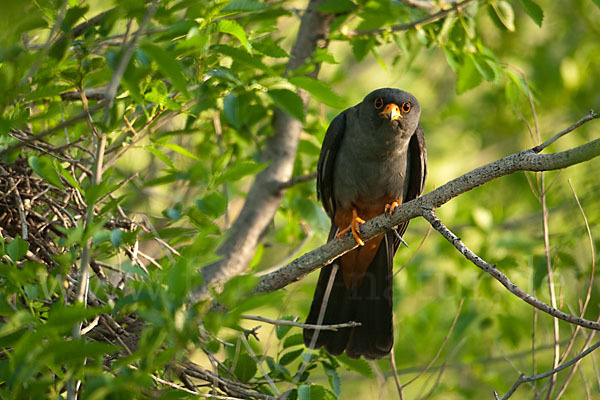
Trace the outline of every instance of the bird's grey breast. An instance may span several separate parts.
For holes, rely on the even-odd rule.
[[[350,110],[347,116],[345,132],[336,156],[333,175],[335,202],[343,208],[352,207],[352,203],[358,202],[362,203],[377,202],[386,197],[392,197],[396,199],[403,199],[406,192],[408,169],[408,139],[402,139],[398,137],[392,137],[368,131],[360,124],[356,110]]]

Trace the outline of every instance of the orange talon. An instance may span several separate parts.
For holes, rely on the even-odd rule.
[[[397,207],[402,204],[402,202],[396,201],[395,201],[390,204],[386,204],[385,207],[385,214],[388,216],[390,216]]]
[[[358,245],[364,246],[364,242],[359,236],[360,229],[359,228],[359,224],[366,222],[358,216],[357,212],[354,208],[352,211],[353,215],[352,220],[349,226],[340,232],[336,235],[339,240],[349,230],[351,230],[353,236]]]

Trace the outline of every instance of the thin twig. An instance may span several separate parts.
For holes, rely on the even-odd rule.
[[[584,221],[590,242],[591,256],[592,266],[590,276],[590,280],[585,300],[580,306],[580,310],[579,314],[581,318],[584,316],[588,306],[591,295],[595,273],[595,247],[594,249],[593,239],[587,218],[570,179],[568,181],[577,204]],[[576,337],[580,329],[580,326],[576,326],[564,351],[560,359],[560,364],[567,358]]]
[[[439,220],[431,210],[425,210],[422,216],[431,223],[434,229],[438,230],[453,246],[471,262],[489,274],[502,284],[512,293],[524,301],[542,311],[572,324],[595,330],[600,330],[600,323],[592,321],[569,314],[552,307],[525,292],[515,284],[504,274],[496,268],[496,265],[492,265],[488,263],[469,249],[464,243]]]
[[[454,12],[459,12],[475,0],[466,0],[446,10],[442,10],[430,16],[417,21],[411,22],[411,23],[395,25],[391,27],[367,30],[347,30],[342,32],[349,37],[358,36],[377,35],[386,32],[396,32],[405,31],[413,29],[418,29],[423,26],[437,21],[444,18]]]
[[[254,353],[247,340],[245,335],[241,334],[240,337],[249,354],[252,358],[263,376],[267,381],[272,391],[278,396],[281,394],[279,390],[275,385],[273,381],[267,372],[264,368],[262,362],[260,362]]]
[[[391,363],[394,380],[397,390],[399,398],[399,400],[404,400],[403,393],[402,385],[400,383],[399,377],[396,364],[395,357],[394,345],[392,345],[392,348],[390,354],[390,363]]]
[[[359,326],[362,324],[358,322],[351,321],[344,323],[330,325],[326,325],[306,324],[288,320],[276,320],[264,317],[251,315],[241,315],[240,317],[244,319],[252,320],[272,324],[278,326],[290,326],[297,327],[305,329],[326,330],[336,331],[341,328],[349,328]]]
[[[582,359],[578,359],[574,364],[572,368],[555,397],[554,396],[554,400],[558,400],[563,394],[570,382],[574,374],[578,369],[579,364]],[[582,348],[587,347],[595,335],[596,331],[592,331],[586,340]],[[597,320],[600,321],[600,314]]]
[[[548,210],[546,201],[545,172],[540,172],[539,191],[541,194],[542,218],[544,245],[544,250],[548,282],[548,287],[550,298],[550,304],[553,308],[557,309],[556,294],[554,288],[553,270],[550,252],[549,231]],[[560,359],[560,348],[559,325],[558,318],[554,317],[553,320],[553,329],[554,351],[553,363],[552,367],[555,368],[559,365]],[[551,397],[556,380],[556,375],[552,375],[547,392],[546,399],[547,400]]]
[[[580,126],[596,118],[597,117],[593,110],[590,110],[589,113],[574,124],[563,130],[541,144],[537,146],[535,146],[532,150],[538,153],[563,136],[578,128]]]
[[[20,142],[7,147],[0,151],[0,157],[1,157],[10,152],[26,145],[35,141],[41,140],[47,136],[52,134],[57,131],[63,129],[76,123],[82,120],[87,118],[88,113],[93,113],[99,110],[103,107],[103,103],[98,103],[93,107],[86,111],[84,111],[70,119],[60,123],[55,126],[44,131],[36,135],[31,135],[26,139],[21,139],[16,137]]]
[[[569,361],[553,369],[537,375],[533,376],[525,376],[522,373],[517,380],[505,395],[500,400],[505,400],[509,399],[512,395],[522,383],[531,382],[537,380],[543,379],[554,375],[558,372],[576,363],[599,347],[600,347],[600,340],[593,345],[589,347],[585,350]]]

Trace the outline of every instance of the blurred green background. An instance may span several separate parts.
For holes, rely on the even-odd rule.
[[[544,19],[530,1],[479,1],[460,14],[398,34],[346,37],[341,28],[378,28],[419,20],[431,12],[384,0],[325,2],[336,14],[327,51],[316,52],[314,59],[324,61],[318,78],[326,89],[315,91],[305,114],[292,93],[294,85],[282,77],[306,1],[194,1],[161,1],[150,31],[139,43],[103,131],[109,135],[108,148],[124,148],[131,133],[122,123],[126,115],[138,131],[153,118],[171,116],[107,169],[105,180],[116,185],[138,171],[139,175],[115,191],[128,216],[151,223],[158,235],[185,255],[173,261],[150,235],[139,234],[139,249],[155,258],[164,270],[149,266],[146,274],[128,260],[123,249],[134,242],[94,242],[93,255],[130,276],[124,291],[108,288],[98,296],[118,303],[114,317],[137,312],[146,324],[141,345],[131,360],[141,369],[124,373],[118,364],[84,371],[67,363],[64,369],[121,394],[151,385],[146,373],[164,374],[171,358],[188,356],[208,370],[213,367],[205,354],[213,354],[228,366],[241,352],[246,363],[254,363],[241,344],[241,330],[263,325],[249,344],[279,388],[285,391],[305,356],[312,361],[302,384],[317,383],[330,391],[318,398],[397,398],[390,359],[373,362],[338,359],[302,347],[298,328],[276,330],[267,324],[241,319],[240,314],[306,319],[318,272],[266,298],[252,303],[244,279],[227,286],[219,300],[232,307],[232,314],[216,313],[205,305],[187,310],[182,285],[215,258],[214,252],[238,213],[257,170],[267,137],[272,134],[271,118],[276,105],[303,117],[304,127],[294,168],[294,177],[315,172],[320,146],[329,122],[346,107],[354,105],[376,87],[397,87],[413,93],[420,100],[428,151],[427,192],[479,166],[538,144],[536,125],[542,141],[579,120],[592,109],[600,112],[600,3],[587,0],[564,2],[536,0]],[[504,394],[522,372],[529,375],[552,369],[554,335],[552,318],[535,311],[469,262],[422,219],[414,219],[404,237],[411,247],[397,251],[395,271],[411,260],[394,280],[395,356],[400,382],[406,383],[426,367],[445,344],[430,370],[404,389],[404,399],[492,399],[494,390]],[[61,101],[59,94],[82,86],[88,89],[107,85],[121,55],[120,41],[129,21],[139,24],[148,4],[142,2],[68,1],[71,20],[65,30],[115,5],[119,14],[64,47],[39,55],[62,2],[47,0],[19,4],[2,2],[0,13],[0,102],[0,146],[15,144],[8,131],[28,128],[35,134],[81,112],[80,103]],[[542,222],[539,173],[514,173],[463,194],[439,208],[436,215],[479,256],[496,265],[523,289],[550,304]],[[545,175],[550,252],[559,309],[578,315],[590,284],[593,288],[584,318],[598,319],[598,282],[591,280],[595,248],[600,247],[599,162],[594,160]],[[262,275],[325,243],[330,224],[316,197],[314,180],[287,189],[281,205],[247,272]],[[563,397],[570,399],[600,397],[597,356],[584,358]],[[4,299],[24,296],[23,309],[38,319],[39,341],[47,340],[46,307],[55,307],[57,297],[42,299],[38,291],[13,288],[2,285]],[[562,151],[598,138],[598,121],[583,126],[554,143],[545,152]],[[53,360],[40,371],[39,389],[58,398],[69,374],[53,376],[62,361]],[[5,394],[39,380],[35,372],[25,376],[7,359],[0,366]],[[32,363],[26,339],[7,327],[0,337]],[[522,385],[513,398],[544,398],[548,380]],[[83,123],[72,126],[67,133],[91,149],[88,127]],[[159,300],[127,297],[147,283],[164,295]],[[83,240],[72,243],[61,269],[67,272],[79,257]],[[238,351],[196,335],[200,319],[211,335],[235,344]],[[250,365],[241,379],[265,388],[262,372]],[[590,332],[579,330],[567,360],[580,352]],[[561,355],[575,327],[560,322]],[[577,193],[591,231],[594,249],[569,182]],[[62,131],[46,139],[56,146],[65,144]],[[20,84],[39,58],[40,65],[26,85]],[[4,163],[32,152],[5,154]],[[559,373],[554,397],[569,373]],[[287,103],[272,93],[288,89]],[[17,315],[4,309],[5,323]],[[68,342],[68,333],[61,332],[55,339]],[[40,284],[32,277],[27,277],[29,288]],[[72,153],[89,162],[88,152]],[[444,342],[461,304],[454,329]],[[220,22],[234,20],[241,30]],[[161,359],[153,354],[173,350]]]

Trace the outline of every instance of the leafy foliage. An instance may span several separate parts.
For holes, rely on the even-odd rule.
[[[46,0],[2,3],[0,14],[0,180],[3,197],[0,201],[0,398],[65,398],[81,381],[80,398],[193,397],[190,390],[256,399],[286,393],[291,400],[394,396],[389,361],[368,362],[306,349],[296,326],[261,327],[243,318],[248,313],[292,320],[306,315],[316,277],[312,276],[282,292],[252,296],[258,273],[325,242],[329,222],[316,201],[313,181],[287,188],[282,203],[245,276],[234,277],[214,298],[229,311],[216,307],[210,299],[191,304],[188,294],[202,283],[198,270],[220,258],[216,251],[225,238],[253,179],[265,166],[263,150],[273,131],[272,119],[276,107],[304,124],[294,167],[294,177],[313,173],[327,123],[345,107],[353,105],[376,86],[397,86],[414,92],[421,102],[430,158],[430,189],[471,168],[532,145],[522,120],[533,126],[529,99],[534,99],[544,138],[600,103],[598,91],[597,1],[577,0],[569,7],[539,0],[467,1],[455,10],[431,19],[444,3],[435,1],[433,10],[410,7],[409,2],[329,0],[319,3],[318,12],[333,15],[328,47],[319,48],[295,70],[286,71],[299,21],[297,3],[250,0],[214,1],[101,2]],[[483,398],[508,389],[518,375],[500,356],[508,354],[524,372],[531,364],[519,352],[531,349],[531,332],[536,332],[538,372],[551,368],[552,321],[540,315],[534,327],[530,309],[478,272],[434,234],[395,281],[396,359],[402,383],[427,366],[445,337],[461,299],[465,302],[445,349],[427,376],[440,379],[422,379],[405,389],[405,397]],[[549,303],[538,191],[529,188],[540,177],[517,175],[468,193],[439,209],[439,214],[478,254],[507,271],[516,282]],[[597,284],[589,279],[591,256],[583,220],[566,181],[572,178],[593,232],[592,241],[598,248],[595,166],[580,166],[562,174],[547,174],[550,218],[552,263],[558,275],[562,308],[579,310],[582,293],[593,287],[586,318],[596,319]],[[427,229],[423,221],[413,221],[407,235],[411,250],[398,252],[397,266],[408,260]],[[598,392],[591,364],[583,365],[583,384],[567,386],[568,397],[582,397],[587,389]],[[81,268],[90,263],[89,293],[85,302],[78,301]],[[583,143],[590,131],[565,138],[565,146]],[[115,75],[117,87],[114,99],[105,97]],[[569,337],[570,327],[561,325],[561,340]],[[300,95],[304,90],[313,100],[306,106]]]

